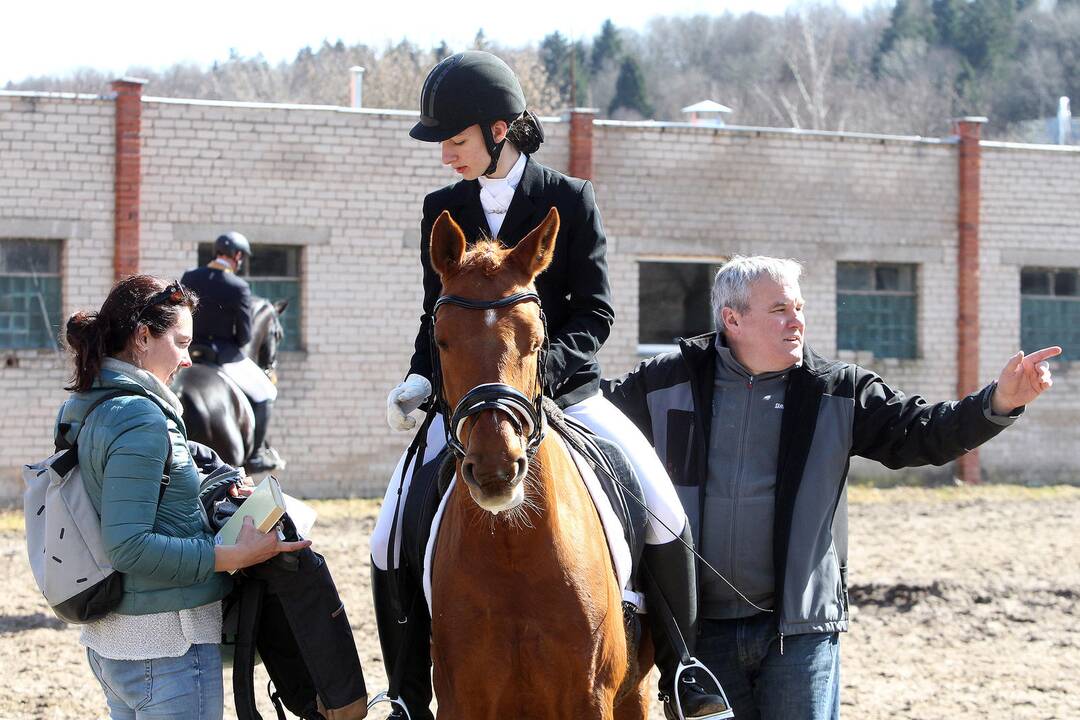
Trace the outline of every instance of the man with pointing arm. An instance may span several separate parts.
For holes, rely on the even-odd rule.
[[[680,341],[678,350],[650,359],[626,376],[604,383],[604,393],[650,438],[677,489],[692,526],[695,543],[704,557],[731,585],[699,563],[700,610],[697,655],[718,677],[739,720],[825,720],[839,717],[839,632],[848,630],[846,479],[851,455],[873,459],[891,468],[946,464],[997,435],[1052,383],[1046,360],[1061,353],[1059,346],[1011,357],[996,382],[961,400],[933,404],[890,388],[878,374],[856,365],[824,359],[804,344],[805,322],[798,262],[767,257],[736,257],[720,268],[713,285],[712,300],[718,332]]]

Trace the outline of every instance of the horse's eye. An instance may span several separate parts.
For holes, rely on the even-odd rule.
[[[437,339],[436,342],[437,347],[441,350],[446,351],[449,349],[449,344],[444,340]]]

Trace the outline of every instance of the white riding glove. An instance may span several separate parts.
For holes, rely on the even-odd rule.
[[[415,428],[417,423],[416,419],[410,416],[430,396],[432,389],[430,381],[424,377],[416,374],[409,374],[406,379],[389,393],[387,400],[387,421],[392,430],[405,431]]]

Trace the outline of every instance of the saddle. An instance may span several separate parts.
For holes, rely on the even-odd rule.
[[[624,453],[617,445],[596,435],[585,426],[562,413],[555,403],[545,397],[544,406],[550,431],[557,432],[567,445],[583,457],[593,470],[622,528],[623,537],[630,552],[632,586],[639,587],[637,577],[643,551],[647,518],[644,495],[639,481]],[[402,515],[401,538],[401,569],[412,576],[420,587],[423,582],[425,553],[429,542],[433,520],[455,472],[454,456],[447,446],[435,457],[414,472]]]

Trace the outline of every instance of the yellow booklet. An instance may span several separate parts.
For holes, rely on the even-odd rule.
[[[215,545],[236,545],[238,535],[242,527],[245,517],[252,517],[257,530],[263,533],[269,532],[285,513],[285,500],[277,479],[272,475],[267,475],[255,488],[239,508],[225,523],[215,537]]]

